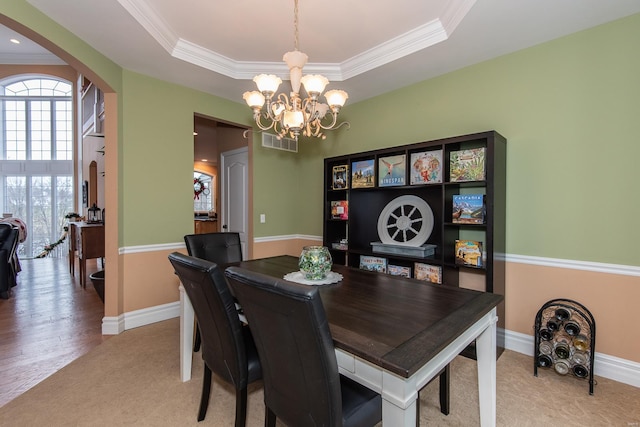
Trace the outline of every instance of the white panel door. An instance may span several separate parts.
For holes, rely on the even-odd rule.
[[[243,259],[247,259],[247,242],[249,226],[248,211],[248,148],[243,148],[221,153],[221,231],[226,232],[238,232],[241,239]]]

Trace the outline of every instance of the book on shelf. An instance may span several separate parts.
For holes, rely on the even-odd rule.
[[[387,259],[385,258],[372,256],[360,255],[360,269],[385,273],[387,272]]]
[[[344,189],[348,188],[348,165],[340,165],[332,167],[332,189]]]
[[[485,211],[484,194],[459,194],[457,195],[453,195],[452,206],[452,223],[471,224],[483,224],[485,219]]]
[[[355,161],[351,163],[351,188],[367,188],[375,186],[375,161],[372,159],[369,160]]]
[[[455,263],[459,265],[463,265],[477,267],[482,267],[483,263],[483,247],[482,242],[471,240],[455,240]]]
[[[412,153],[410,159],[410,184],[413,185],[437,183],[442,183],[442,158],[443,154],[442,150],[433,150],[429,151]]]
[[[450,153],[450,181],[453,182],[476,181],[481,181],[485,179],[485,147],[454,151]]]
[[[378,183],[379,187],[398,186],[405,185],[406,165],[406,154],[392,156],[382,157],[379,158],[378,171],[378,176],[379,178]]]
[[[388,274],[393,275],[401,276],[409,278],[411,277],[411,268],[409,267],[395,265],[389,264],[387,270]]]
[[[348,220],[348,200],[340,200],[338,201],[331,201],[331,218],[333,219]]]
[[[442,268],[439,266],[416,262],[414,266],[415,279],[427,281],[438,284],[442,284]]]

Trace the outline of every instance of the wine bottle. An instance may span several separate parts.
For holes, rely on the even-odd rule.
[[[539,349],[540,353],[547,355],[551,355],[553,348],[550,342],[548,341],[541,341],[539,345]]]
[[[571,361],[575,364],[580,365],[586,366],[585,367],[589,365],[589,355],[587,352],[583,351],[579,351],[575,350],[571,357]]]
[[[564,329],[567,334],[571,336],[577,336],[580,332],[581,329],[579,324],[577,322],[573,321],[566,321],[564,325]]]
[[[562,307],[555,309],[555,317],[558,321],[563,322],[567,320],[571,317],[571,312],[567,309]]]
[[[551,340],[553,337],[554,333],[548,329],[541,329],[539,333],[541,339],[547,341]]]
[[[565,375],[570,371],[570,367],[569,363],[565,360],[559,360],[555,362],[554,367],[555,371],[559,374],[561,375]]]
[[[579,364],[575,364],[572,369],[574,375],[579,378],[585,378],[589,375],[589,371],[588,368],[583,365]]]
[[[569,345],[566,341],[562,340],[561,341],[557,341],[554,345],[554,352],[556,356],[560,359],[568,359],[570,355],[570,349]]]
[[[553,365],[553,361],[551,357],[549,355],[541,354],[537,356],[537,363],[538,367],[547,368],[551,367]]]
[[[547,329],[553,332],[555,332],[559,330],[561,325],[561,322],[554,318],[550,318],[547,322],[546,325]]]
[[[582,334],[579,334],[573,338],[573,344],[576,350],[581,351],[585,351],[589,349],[589,340],[586,335]]]

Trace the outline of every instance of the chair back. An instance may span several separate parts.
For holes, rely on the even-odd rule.
[[[317,287],[296,284],[236,267],[228,267],[225,273],[230,285],[244,312],[252,331],[262,366],[265,405],[285,424],[292,426],[342,426],[342,401],[340,379],[334,347],[324,309]]]
[[[216,263],[175,252],[169,255],[169,259],[185,290],[193,306],[195,314],[198,319],[202,340],[202,357],[211,370],[238,389],[247,387],[248,382],[247,355],[244,334],[248,334],[248,328],[242,326],[237,311],[233,297],[222,272]]]
[[[191,256],[211,261],[223,266],[229,263],[242,261],[242,251],[239,232],[216,232],[214,233],[209,233],[185,235],[184,238],[188,253]]]

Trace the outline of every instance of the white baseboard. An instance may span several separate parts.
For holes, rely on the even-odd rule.
[[[115,335],[127,330],[174,318],[180,316],[180,302],[174,302],[129,312],[117,317],[103,317],[102,332],[105,335]]]
[[[609,355],[596,352],[594,364],[594,375],[610,379],[637,387],[640,387],[640,363],[635,362]],[[498,335],[503,334],[505,338],[505,348],[514,351],[531,356],[533,356],[534,348],[534,336],[502,329],[498,329]]]
[[[116,317],[109,317],[105,316],[102,320],[102,335],[116,335],[124,331],[124,314]]]
[[[175,302],[130,312],[117,317],[103,317],[102,332],[105,335],[116,335],[126,330],[174,318],[180,316],[180,302]],[[593,374],[634,386],[640,388],[640,363],[635,362],[596,352],[594,364],[595,370]],[[498,328],[498,342],[503,336],[506,349],[533,357],[534,341],[534,336]]]

